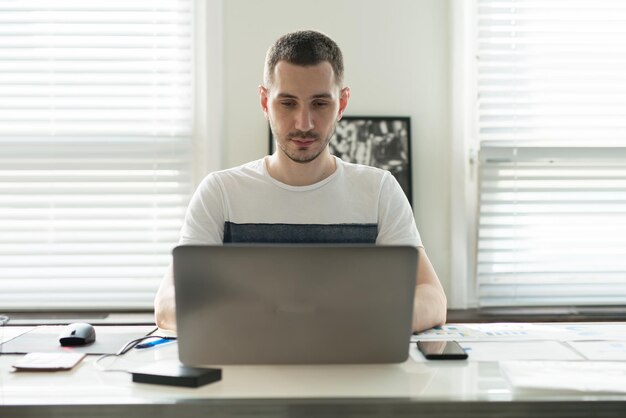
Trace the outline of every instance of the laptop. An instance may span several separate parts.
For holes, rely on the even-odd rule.
[[[186,366],[199,367],[212,365],[397,363],[407,360],[410,340],[418,253],[416,248],[408,246],[334,245],[236,245],[200,246],[177,246],[173,252],[177,329],[180,361]]]

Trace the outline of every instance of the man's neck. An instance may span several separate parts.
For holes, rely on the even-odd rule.
[[[323,180],[333,174],[336,169],[336,164],[335,159],[328,151],[321,154],[314,160],[307,163],[300,163],[293,161],[284,155],[279,155],[280,149],[265,159],[267,171],[271,177],[280,182],[292,186],[306,186],[314,184]]]

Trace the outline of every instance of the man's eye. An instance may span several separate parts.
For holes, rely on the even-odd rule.
[[[322,101],[317,101],[319,102],[314,102],[314,106],[320,108],[326,107],[330,104],[328,102]]]
[[[295,107],[295,102],[289,101],[284,101],[286,102],[281,102],[281,105],[288,108]]]

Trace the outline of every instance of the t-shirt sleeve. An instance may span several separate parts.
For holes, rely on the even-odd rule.
[[[220,181],[216,175],[210,174],[203,180],[194,193],[188,206],[180,236],[179,245],[192,244],[222,244],[223,239],[225,216],[225,204]]]
[[[412,209],[405,194],[397,180],[387,171],[382,178],[379,202],[378,219],[378,234],[376,242],[377,245],[409,245],[421,248],[422,244],[421,238],[417,229]]]

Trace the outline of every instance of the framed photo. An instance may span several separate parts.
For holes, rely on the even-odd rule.
[[[412,206],[412,183],[410,117],[344,116],[337,124],[335,132],[329,144],[330,152],[348,162],[368,165],[388,170],[398,181]],[[275,144],[270,130],[269,139],[269,150],[272,154]]]

